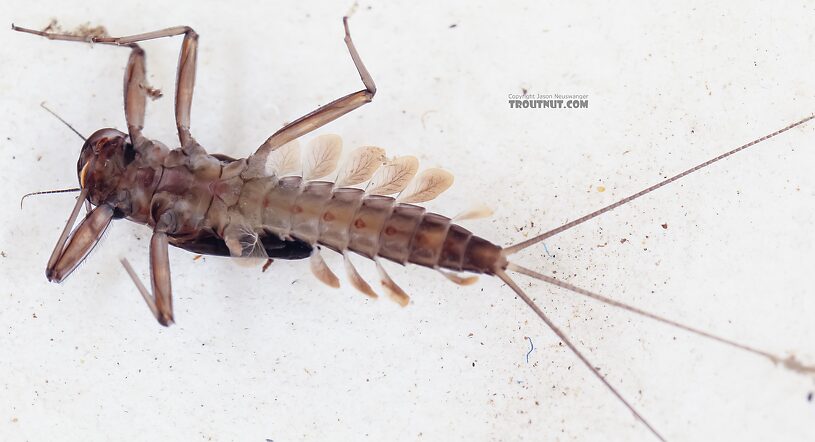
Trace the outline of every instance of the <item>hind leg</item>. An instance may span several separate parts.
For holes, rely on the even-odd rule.
[[[168,254],[168,241],[166,233],[160,232],[154,232],[150,244],[150,270],[152,293],[144,286],[127,259],[122,259],[121,262],[128,274],[136,285],[140,293],[147,304],[151,312],[159,323],[164,326],[168,326],[174,322],[172,302],[172,296],[170,270]]]
[[[248,160],[249,169],[244,173],[244,177],[255,177],[264,175],[265,164],[269,154],[273,151],[286,143],[312,131],[372,101],[376,91],[376,86],[370,74],[361,59],[352,41],[348,24],[348,18],[344,16],[343,21],[345,32],[344,40],[365,88],[340,98],[307,114],[288,124],[269,137]]]

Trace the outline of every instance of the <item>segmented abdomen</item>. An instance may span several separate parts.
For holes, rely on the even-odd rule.
[[[239,206],[246,220],[254,226],[274,232],[284,238],[290,236],[312,244],[317,243],[340,252],[349,250],[370,258],[379,256],[403,265],[411,263],[427,267],[491,274],[495,263],[499,258],[501,248],[473,234],[444,216],[427,212],[424,208],[411,204],[397,203],[393,197],[365,194],[364,190],[353,188],[334,188],[334,183],[318,181],[304,183],[301,177],[292,177],[260,179],[247,182],[241,194]]]

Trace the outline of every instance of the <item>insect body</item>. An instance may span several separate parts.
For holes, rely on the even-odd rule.
[[[334,181],[315,181],[335,171],[341,143],[337,136],[325,135],[316,138],[306,151],[302,176],[290,176],[298,161],[296,139],[371,101],[377,90],[351,40],[345,20],[345,41],[365,88],[334,101],[286,125],[266,140],[254,154],[242,160],[207,153],[190,134],[190,115],[197,49],[197,34],[187,26],[125,37],[79,36],[15,28],[52,39],[94,42],[130,47],[131,53],[125,74],[124,103],[128,134],[114,129],[99,129],[84,142],[77,168],[82,193],[48,263],[46,274],[50,281],[63,281],[93,248],[113,218],[124,218],[150,226],[153,232],[150,244],[151,290],[145,289],[126,259],[124,265],[158,321],[165,326],[174,321],[167,247],[173,245],[198,253],[248,258],[308,259],[317,278],[335,287],[339,282],[320,257],[320,245],[343,254],[350,282],[368,296],[376,296],[374,290],[360,277],[349,260],[350,251],[378,261],[380,257],[403,264],[412,263],[440,270],[451,280],[465,284],[473,281],[455,272],[478,273],[497,276],[509,286],[611,392],[659,439],[660,435],[619,393],[506,272],[512,271],[536,278],[606,303],[761,356],[797,372],[815,372],[792,357],[784,358],[727,340],[610,299],[524,267],[509,260],[513,254],[622,205],[704,167],[815,118],[807,118],[687,170],[606,207],[516,245],[503,248],[473,234],[449,219],[412,204],[427,201],[448,188],[453,178],[444,171],[430,169],[411,181],[417,170],[417,162],[409,156],[386,162],[379,148],[361,148],[354,151]],[[180,147],[173,150],[142,135],[146,100],[144,53],[136,42],[184,34],[178,69],[175,110]],[[390,295],[404,306],[409,297],[394,283],[377,261],[381,282]],[[85,200],[96,206],[71,234],[71,230]],[[367,190],[349,187],[370,180]]]
[[[295,139],[370,101],[377,90],[352,43],[346,22],[346,43],[366,88],[339,99],[290,124],[273,135],[249,158],[237,160],[221,155],[209,155],[190,134],[189,121],[197,48],[197,33],[185,26],[124,38],[88,37],[94,42],[129,46],[132,50],[125,76],[125,106],[129,135],[112,128],[99,129],[84,144],[76,167],[82,191],[77,207],[45,270],[49,280],[60,282],[72,272],[97,242],[112,218],[124,218],[150,226],[154,230],[150,246],[152,295],[141,285],[127,261],[122,261],[160,323],[167,326],[173,319],[167,246],[172,245],[198,253],[238,257],[298,259],[310,257],[315,274],[328,285],[337,286],[338,281],[319,256],[318,244],[346,255],[345,263],[352,283],[367,295],[376,296],[368,284],[359,276],[346,254],[351,251],[372,259],[382,257],[401,264],[411,263],[446,270],[493,274],[504,266],[499,247],[454,224],[446,217],[429,212],[411,203],[429,201],[452,184],[452,175],[434,168],[423,172],[411,183],[419,165],[413,156],[398,158],[383,165],[384,153],[378,148],[356,149],[335,182],[313,181],[335,171],[342,144],[337,136],[325,135],[314,140],[305,158],[303,176],[285,176],[295,168],[299,155]],[[170,151],[165,145],[142,135],[146,99],[144,53],[136,41],[184,34],[176,95],[176,116],[181,147]],[[386,289],[403,306],[409,298],[376,263]],[[95,208],[68,239],[78,208],[86,198]],[[55,39],[84,40],[80,37],[14,28]],[[372,179],[368,191],[347,187]],[[446,273],[453,280],[464,283],[473,280]],[[385,195],[400,193],[399,200]]]

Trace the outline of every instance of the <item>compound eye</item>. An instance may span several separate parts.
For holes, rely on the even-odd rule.
[[[98,154],[102,149],[108,142],[110,140],[106,137],[103,137],[98,140],[94,146],[94,153]]]
[[[86,176],[89,168],[90,162],[91,161],[89,161],[84,164],[79,174],[80,186],[83,190],[85,187]]]

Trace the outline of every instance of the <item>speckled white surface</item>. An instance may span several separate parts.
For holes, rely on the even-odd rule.
[[[485,277],[472,287],[457,287],[427,269],[388,267],[414,300],[403,310],[385,299],[371,302],[348,287],[335,292],[314,280],[304,262],[276,262],[267,274],[212,257],[193,262],[191,253],[171,250],[177,326],[166,329],[156,324],[116,259],[127,255],[146,278],[148,229],[122,221],[115,223],[92,256],[61,286],[47,283],[42,269],[74,201],[70,196],[49,196],[18,203],[23,192],[74,185],[79,140],[37,106],[44,100],[85,134],[104,126],[124,127],[121,87],[126,50],[53,42],[8,31],[9,22],[41,28],[54,16],[69,28],[90,20],[120,35],[188,23],[201,34],[192,132],[209,150],[246,156],[281,124],[361,86],[342,42],[341,18],[350,4],[286,2],[230,7],[213,2],[175,1],[172,5],[86,0],[79,2],[2,2],[0,42],[0,226],[0,439],[5,441],[78,440],[425,440],[654,440],[505,286]],[[561,224],[815,111],[813,5],[801,2],[778,5],[694,2],[665,6],[643,1],[627,10],[620,7],[460,2],[361,2],[351,24],[357,46],[380,88],[373,103],[320,131],[342,133],[348,145],[378,144],[395,154],[417,154],[425,166],[442,166],[457,174],[454,187],[428,207],[449,215],[480,201],[497,209],[494,218],[466,226],[504,246]],[[812,288],[813,230],[815,223],[815,124],[792,131],[552,239],[524,254],[526,264],[585,287],[748,344],[815,364],[815,295]],[[812,440],[815,436],[814,380],[778,368],[757,357],[519,278],[584,352],[669,440]],[[147,43],[149,80],[168,94],[148,108],[147,135],[174,144],[171,92],[180,39]],[[581,110],[509,110],[506,95],[526,89],[533,93],[589,93],[590,108]],[[373,277],[373,267],[359,260],[360,271]],[[528,335],[536,345],[527,363]]]

